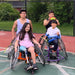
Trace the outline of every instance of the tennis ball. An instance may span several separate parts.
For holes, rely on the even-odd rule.
[[[51,17],[50,20],[56,20],[56,17]]]

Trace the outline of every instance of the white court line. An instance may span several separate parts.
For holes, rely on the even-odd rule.
[[[65,66],[54,63],[49,64],[52,65],[57,65],[61,67],[64,67],[70,69],[75,69],[74,67]]]
[[[52,65],[56,66],[59,70],[60,71],[65,75],[71,75],[69,74],[59,65],[55,63],[51,63],[53,64],[49,64]]]
[[[4,72],[9,70],[11,68],[9,67],[5,69],[1,71],[0,70],[0,74],[4,73]],[[18,64],[15,65],[17,66],[23,63],[25,61],[21,61],[23,62],[19,62]]]
[[[4,52],[6,50],[4,50],[0,51],[0,52]]]
[[[4,52],[5,50],[7,48],[3,47],[0,47],[0,49],[4,49],[4,50],[0,50],[0,52]]]
[[[61,65],[59,66],[64,67],[70,69],[75,69],[74,67],[63,66]]]
[[[0,36],[5,35],[7,34],[3,32],[0,32]]]
[[[0,62],[9,62],[11,60],[0,60]]]
[[[75,69],[74,67],[70,67],[61,65],[54,63],[49,63],[51,64],[47,63],[45,63],[51,65],[56,66],[59,70],[60,71],[65,75],[71,75],[67,73],[62,67],[68,68],[71,69]],[[41,62],[37,61],[35,61],[39,63]]]
[[[7,49],[4,47],[0,47],[0,49]]]
[[[62,67],[73,69],[75,69],[75,68],[64,66],[54,63],[52,63],[48,64],[50,63],[45,63],[47,64],[56,66],[59,70],[60,71],[65,75],[71,75],[67,73]],[[0,70],[0,74],[1,74],[10,69],[10,67],[9,67],[5,69],[1,71]],[[17,66],[23,63],[25,61],[23,61],[19,63],[18,62]],[[41,63],[39,61],[36,62]]]
[[[50,63],[46,63],[44,64],[54,65],[56,65],[54,64],[61,66],[59,67],[64,67],[70,69],[75,69],[74,67],[65,66],[57,64],[52,62],[53,63],[48,64]],[[41,63],[37,60],[36,61],[37,63]]]
[[[8,57],[5,55],[0,55],[2,57]]]

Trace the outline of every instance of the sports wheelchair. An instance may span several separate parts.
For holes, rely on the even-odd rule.
[[[42,38],[46,35],[44,35],[42,36],[41,37],[39,40],[40,45],[41,43],[41,49],[44,55],[47,62],[55,62],[59,63],[59,61],[63,59],[67,59],[68,56],[66,51],[65,46],[61,38],[59,37],[61,36],[52,36],[54,37],[47,36],[46,40]],[[50,43],[55,40],[58,39],[58,49],[56,51],[52,51],[52,49],[53,45],[50,45]],[[55,54],[56,56],[57,57],[52,57],[52,54]]]
[[[13,69],[17,66],[16,65],[17,61],[21,60],[25,61],[25,63],[32,65],[31,58],[32,60],[31,55],[27,50],[25,52],[19,49],[19,45],[18,47],[18,51],[16,53],[14,47],[11,53],[10,62],[10,68]],[[36,43],[35,45],[34,43],[35,53],[37,58],[39,59],[40,63],[44,64],[42,65],[45,66],[45,59],[43,54],[41,50]],[[33,68],[32,69],[33,71]]]

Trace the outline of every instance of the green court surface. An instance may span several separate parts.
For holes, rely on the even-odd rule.
[[[35,75],[75,75],[75,54],[68,53],[68,59],[66,60],[61,60],[59,63],[59,64],[54,63],[56,62],[46,63],[46,65],[44,66],[41,64],[37,62],[37,66],[39,67],[39,70],[35,71],[34,74]],[[0,52],[0,75],[31,75],[31,72],[28,72],[24,70],[24,68],[26,65],[24,61],[18,62],[15,69],[13,70],[10,69],[10,62],[7,58],[6,56],[8,55],[3,52]]]

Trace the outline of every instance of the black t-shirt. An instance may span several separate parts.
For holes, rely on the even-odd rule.
[[[51,21],[49,21],[49,23],[45,26],[46,28],[46,32],[48,28],[51,27]],[[48,20],[48,19],[47,18],[47,20]]]

